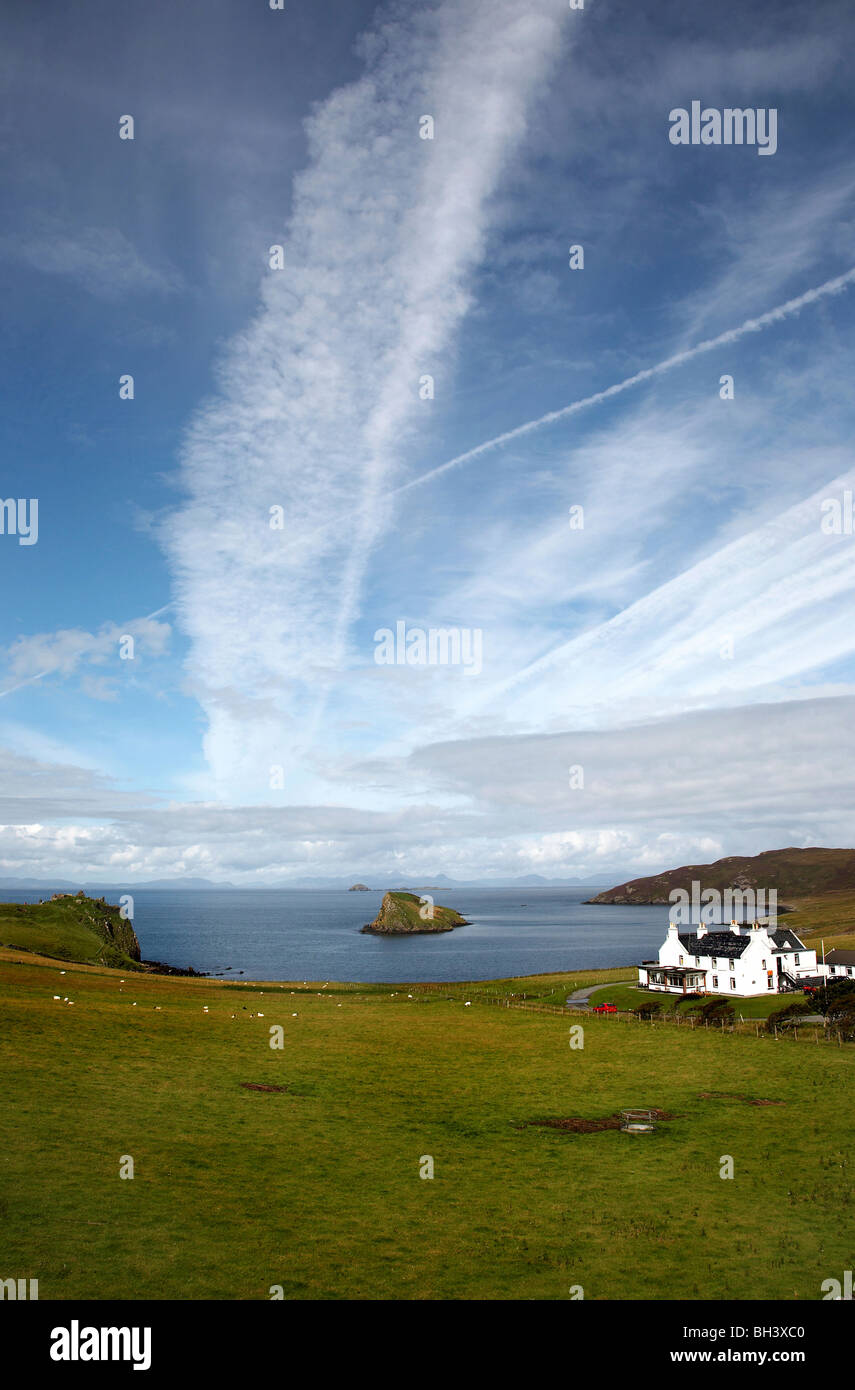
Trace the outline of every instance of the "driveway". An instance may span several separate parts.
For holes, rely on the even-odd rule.
[[[566,998],[566,1007],[570,1009],[587,1010],[591,1007],[588,1001],[593,993],[613,985],[629,983],[636,983],[636,979],[629,977],[622,980],[615,980],[585,987],[576,991]]]

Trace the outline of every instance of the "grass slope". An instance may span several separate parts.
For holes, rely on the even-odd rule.
[[[470,987],[351,986],[304,990],[138,975],[47,962],[0,953],[0,1186],[4,1276],[39,1277],[41,1298],[266,1299],[276,1283],[293,1299],[565,1298],[580,1283],[587,1299],[667,1298],[820,1299],[822,1280],[853,1266],[852,1115],[855,1048],[827,1046],[491,1007]],[[659,1106],[676,1117],[645,1139],[610,1131],[585,1136],[523,1126],[531,1118],[577,1115],[596,1118],[628,1105]],[[591,981],[591,974],[508,982],[504,993],[554,995]],[[699,1099],[712,1090],[783,1100],[780,1106],[756,1107],[734,1098]],[[136,1178],[119,1180],[120,1156],[133,1155]],[[718,1177],[723,1153],[735,1158],[735,1180]],[[284,1050],[269,1048],[270,1024],[284,1028]],[[242,1082],[287,1087],[281,1094],[245,1091]],[[569,1047],[569,1028],[582,1022],[584,1049]],[[435,1179],[418,1178],[423,1155],[434,1157]]]
[[[102,899],[66,895],[55,900],[36,904],[0,903],[0,945],[74,961],[106,964],[127,970],[139,970],[140,948],[131,923],[122,917],[118,907],[109,905]]]

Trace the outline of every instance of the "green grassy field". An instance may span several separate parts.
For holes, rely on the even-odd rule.
[[[822,1280],[853,1266],[852,1090],[855,1049],[630,1022],[498,1008],[485,1002],[490,992],[563,997],[593,974],[419,991],[402,986],[353,986],[303,990],[134,975],[48,961],[0,950],[0,1207],[3,1277],[38,1277],[40,1298],[266,1299],[275,1284],[291,1299],[564,1299],[580,1284],[587,1299],[819,1299]],[[648,1138],[528,1127],[526,1121],[550,1117],[602,1117],[629,1105],[659,1107],[675,1116]],[[584,1025],[584,1049],[569,1047],[570,1027]],[[270,1049],[268,1028],[284,1028],[284,1049]],[[134,1180],[118,1177],[123,1154],[134,1158]],[[724,1154],[735,1159],[735,1179],[718,1177]],[[434,1159],[434,1180],[418,1177],[424,1155]],[[783,1101],[782,1105],[752,1106],[738,1095]],[[286,1086],[283,1092],[248,1091],[243,1084]]]

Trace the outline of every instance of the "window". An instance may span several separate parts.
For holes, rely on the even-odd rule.
[[[684,962],[684,958],[683,955],[679,955],[679,964],[682,966]]]
[[[713,974],[712,980],[713,988],[718,988],[718,976]]]
[[[773,977],[772,972],[767,972],[767,989],[772,990],[773,986]]]
[[[734,960],[730,959],[728,963],[729,965],[729,969],[732,971],[734,968]]]
[[[795,955],[795,964],[798,965],[800,964],[800,956],[797,952]]]
[[[696,966],[700,966],[700,958],[699,956],[695,956],[695,960]]]
[[[767,964],[766,959],[762,959],[761,965],[764,970],[767,968]]]
[[[852,968],[848,967],[846,972],[848,976],[852,976]]]
[[[730,977],[730,987],[732,990],[735,989],[736,982],[734,977]]]

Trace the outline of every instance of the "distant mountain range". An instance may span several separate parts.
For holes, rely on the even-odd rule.
[[[310,888],[334,891],[343,888],[348,889],[356,882],[367,883],[368,887],[377,891],[404,891],[415,888],[428,889],[434,887],[443,889],[468,888],[572,887],[593,887],[613,882],[613,878],[601,875],[588,878],[549,878],[534,874],[503,878],[458,880],[444,874],[409,876],[398,874],[392,875],[365,875],[348,879],[323,877],[297,879],[275,885],[284,888]]]
[[[80,891],[119,894],[135,890],[209,891],[222,890],[260,891],[266,889],[297,889],[333,891],[350,889],[354,882],[367,880],[352,875],[347,877],[311,877],[249,886],[195,877],[158,879],[145,881],[126,881],[120,884],[110,884],[99,881],[71,881],[59,878],[53,879],[18,877],[0,877],[0,893],[12,890],[54,892],[75,892]],[[586,878],[547,878],[536,874],[507,878],[460,880],[453,879],[444,874],[427,877],[367,876],[368,887],[379,891],[440,888],[444,890],[460,888],[595,887],[613,882],[612,878],[601,876]]]

